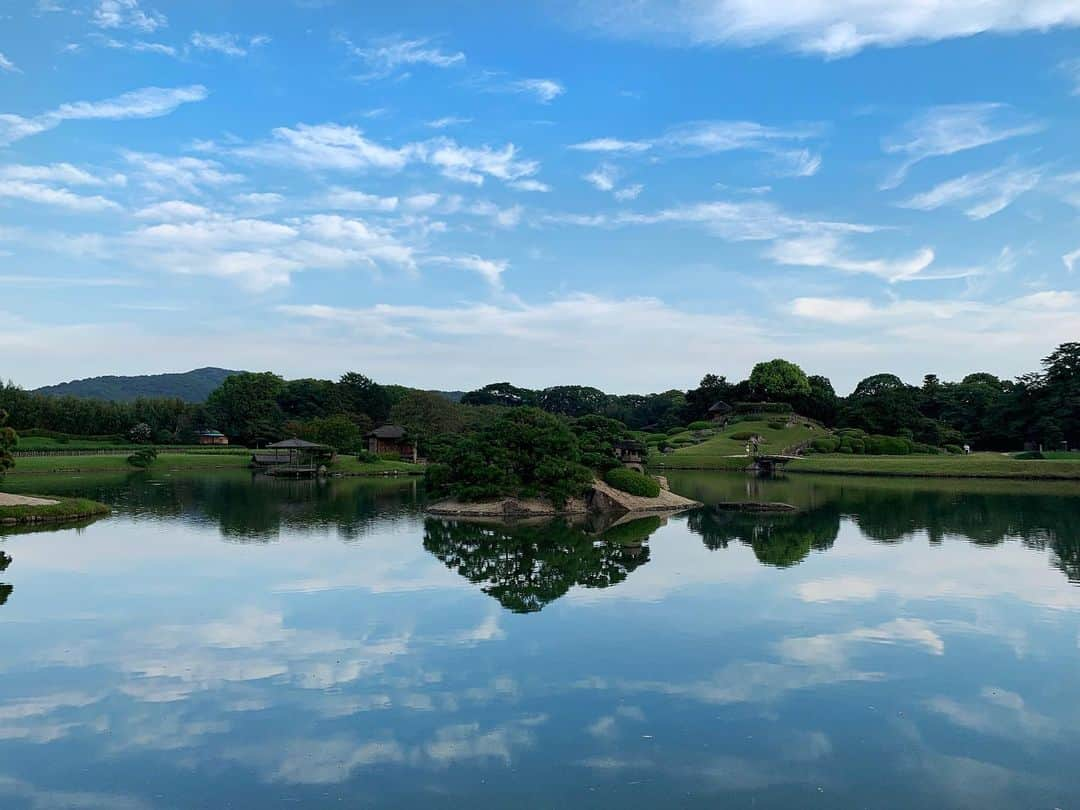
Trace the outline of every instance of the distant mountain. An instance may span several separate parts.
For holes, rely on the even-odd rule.
[[[206,367],[182,373],[170,373],[136,376],[103,376],[77,380],[36,389],[37,393],[53,396],[73,396],[91,399],[118,401],[130,401],[140,397],[171,397],[194,403],[200,403],[228,377],[241,372],[213,367]]]

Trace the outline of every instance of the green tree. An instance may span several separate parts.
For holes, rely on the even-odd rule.
[[[811,387],[807,376],[799,366],[786,360],[777,358],[773,360],[756,364],[751,373],[749,380],[751,389],[756,397],[770,401],[791,402],[799,397],[805,397],[811,395]]]
[[[467,408],[436,393],[410,389],[390,410],[390,421],[405,428],[409,434],[420,443],[421,452],[427,453],[426,447],[433,440],[440,436],[460,433],[465,425]]]
[[[18,437],[13,428],[7,426],[8,417],[8,413],[0,408],[0,480],[4,477],[5,472],[9,469],[14,466],[15,462],[12,452],[17,445],[18,441]]]
[[[829,379],[819,375],[812,375],[808,377],[810,393],[806,395],[796,396],[791,403],[796,412],[810,418],[815,419],[827,425],[834,424],[838,415],[839,400]]]
[[[367,415],[373,423],[384,422],[389,416],[392,405],[391,395],[385,386],[380,385],[364,375],[356,372],[348,372],[340,377],[337,386],[343,407],[350,413]]]
[[[325,416],[342,411],[342,397],[333,382],[326,380],[305,378],[285,382],[276,397],[277,403],[286,418],[309,419]]]
[[[584,386],[555,386],[543,390],[539,396],[539,406],[544,410],[550,413],[566,416],[575,417],[601,413],[607,401],[607,395],[598,389]]]
[[[258,373],[245,373],[230,376],[208,398],[207,407],[222,432],[244,444],[248,444],[280,438],[283,424],[283,415],[277,399],[284,389],[284,380],[279,376],[270,372]]]
[[[500,405],[514,407],[536,405],[538,397],[537,391],[517,387],[507,382],[499,382],[487,385],[479,389],[467,393],[461,398],[461,403],[467,405]]]
[[[305,424],[305,438],[331,447],[340,452],[353,452],[362,448],[363,436],[361,430],[347,414],[336,414],[328,417],[314,419]]]

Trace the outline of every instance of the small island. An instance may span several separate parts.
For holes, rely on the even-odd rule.
[[[104,504],[89,499],[79,498],[48,498],[0,493],[0,525],[12,525],[69,522],[105,515],[111,512],[110,508]]]
[[[444,517],[507,520],[598,514],[615,515],[660,513],[671,514],[701,505],[667,490],[666,480],[642,473],[627,427],[615,420],[597,416],[579,418],[570,423],[535,407],[519,407],[506,412],[480,433],[454,441],[440,451],[439,461],[428,466],[427,477],[431,492],[444,497],[429,507],[428,514]]]

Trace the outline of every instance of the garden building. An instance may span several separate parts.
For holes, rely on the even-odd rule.
[[[409,439],[405,428],[397,425],[383,425],[369,432],[365,436],[368,451],[383,456],[395,456],[407,461],[416,461],[417,457],[416,444]]]
[[[199,445],[228,445],[230,440],[221,432],[214,430],[205,430],[197,433],[196,440]]]

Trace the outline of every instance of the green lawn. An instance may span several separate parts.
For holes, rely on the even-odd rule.
[[[834,454],[810,456],[788,464],[785,471],[792,473],[819,473],[900,476],[1080,480],[1080,460],[1045,460],[1023,461],[997,453],[977,453],[969,455],[867,456]]]
[[[699,444],[681,448],[672,453],[664,455],[654,449],[650,454],[649,465],[657,468],[735,470],[746,468],[750,461],[745,457],[746,441],[731,438],[732,434],[751,432],[762,436],[766,442],[760,446],[761,453],[778,454],[784,449],[827,434],[823,429],[811,430],[802,424],[780,429],[771,428],[767,421],[737,422],[722,429],[721,433]]]
[[[391,474],[422,475],[425,469],[425,465],[384,459],[376,462],[360,462],[353,456],[339,456],[329,470],[330,474],[337,473],[352,475],[370,475]]]
[[[22,505],[0,506],[0,523],[9,523],[50,522],[83,518],[107,514],[111,511],[106,505],[85,498],[61,498],[57,503],[49,505]]]
[[[73,455],[61,456],[18,457],[14,467],[7,472],[9,476],[15,477],[25,474],[65,472],[133,471],[135,468],[128,464],[126,455]],[[150,469],[158,471],[193,469],[242,468],[249,464],[250,450],[243,453],[228,454],[192,453],[161,453]]]
[[[119,443],[110,439],[76,438],[65,440],[47,437],[27,436],[20,436],[16,450],[21,451],[54,450],[89,450],[126,449],[133,446],[128,443]]]
[[[127,455],[96,455],[45,456],[17,458],[15,467],[8,471],[8,475],[13,478],[33,474],[99,472],[132,472],[136,469],[127,463]],[[161,452],[149,470],[156,472],[188,470],[241,469],[248,467],[252,450],[237,448],[232,452]],[[339,456],[330,468],[330,472],[352,475],[403,474],[423,474],[423,465],[387,460],[362,463],[352,456]]]

